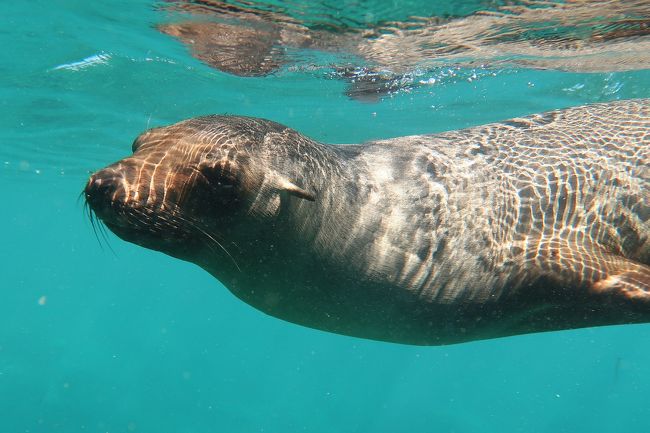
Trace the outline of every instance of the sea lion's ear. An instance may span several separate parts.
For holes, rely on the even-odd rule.
[[[310,201],[315,201],[315,195],[299,187],[292,182],[285,178],[281,178],[279,181],[278,189],[287,192],[287,193],[296,197]]]
[[[315,201],[315,195],[301,188],[283,176],[278,174],[272,175],[266,178],[249,211],[254,214],[270,217],[277,215],[281,204],[281,191],[296,197],[310,201]]]

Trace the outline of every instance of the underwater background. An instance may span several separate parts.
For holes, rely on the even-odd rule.
[[[156,29],[156,25],[178,18],[162,4],[141,0],[84,1],[36,0],[1,3],[0,56],[0,383],[0,433],[39,432],[229,432],[455,432],[589,433],[650,432],[650,325],[619,326],[529,335],[441,347],[415,347],[363,340],[304,328],[265,315],[233,297],[221,284],[198,267],[122,241],[111,234],[96,237],[79,198],[89,173],[129,154],[132,140],[143,130],[202,114],[225,113],[263,117],[285,124],[317,140],[329,143],[355,143],[372,139],[450,130],[557,108],[618,99],[650,97],[650,70],[584,73],[510,67],[441,67],[418,72],[417,78],[370,103],[346,96],[347,83],[327,69],[337,55],[314,53],[265,77],[240,77],[216,70],[190,56],[185,45]],[[471,14],[484,4],[456,6],[462,2],[411,2],[393,2],[368,16],[367,8],[383,2],[349,2],[349,21],[404,19],[414,14]],[[322,2],[322,8],[341,18],[342,10],[331,12],[334,2]],[[322,9],[308,9],[305,13],[322,17]]]

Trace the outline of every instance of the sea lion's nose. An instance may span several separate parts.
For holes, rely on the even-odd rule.
[[[93,174],[89,179],[85,188],[84,193],[87,202],[94,211],[100,212],[113,204],[120,196],[120,191],[124,191],[123,182],[123,178],[119,173],[111,169],[103,169]]]

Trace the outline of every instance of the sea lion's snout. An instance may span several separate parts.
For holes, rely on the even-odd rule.
[[[164,179],[160,184],[152,185],[155,171],[148,168],[146,163],[136,158],[126,158],[91,175],[83,192],[92,220],[94,215],[120,238],[150,248],[172,253],[173,245],[180,242],[190,243],[200,222],[200,216],[192,216],[181,204],[181,200],[188,194],[181,194],[182,189],[192,187],[183,170],[173,172],[167,167],[158,167]]]
[[[104,220],[112,220],[111,216],[114,215],[113,206],[126,198],[125,181],[124,177],[121,173],[110,168],[106,168],[96,172],[89,179],[83,193],[88,204],[98,217]]]

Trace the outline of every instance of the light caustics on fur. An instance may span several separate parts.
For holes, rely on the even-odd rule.
[[[640,99],[570,108],[457,131],[389,139],[354,145],[325,146],[285,126],[266,120],[234,116],[206,116],[147,131],[135,140],[132,155],[92,175],[84,193],[91,209],[115,234],[126,240],[198,264],[220,280],[236,296],[268,314],[302,325],[348,335],[409,344],[444,344],[533,332],[650,321],[650,100]]]

